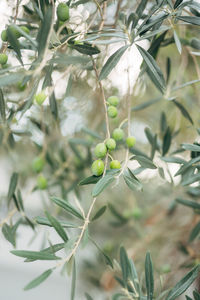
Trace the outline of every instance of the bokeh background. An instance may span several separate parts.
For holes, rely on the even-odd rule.
[[[63,69],[55,71],[52,76],[55,87],[55,94],[59,104],[60,119],[60,133],[44,108],[43,116],[35,105],[21,117],[14,121],[11,126],[16,132],[25,131],[27,135],[14,135],[15,147],[8,149],[1,147],[0,154],[0,190],[1,200],[0,219],[4,219],[8,213],[5,201],[12,171],[19,171],[21,175],[20,184],[27,214],[31,218],[43,215],[43,209],[54,210],[49,200],[50,195],[66,194],[71,202],[78,196],[83,206],[87,208],[91,200],[91,187],[75,187],[80,179],[90,175],[89,163],[84,165],[69,147],[68,140],[76,138],[83,139],[93,148],[97,141],[86,132],[88,128],[94,130],[103,138],[105,128],[103,122],[104,116],[99,91],[96,86],[95,76],[83,69],[75,68],[60,79]],[[199,241],[195,242],[189,250],[185,248],[189,233],[196,221],[193,211],[181,206],[174,207],[174,198],[185,195],[185,189],[180,186],[180,178],[174,176],[179,166],[175,164],[167,164],[156,155],[154,162],[161,170],[145,170],[137,176],[144,185],[143,192],[131,192],[121,180],[98,198],[96,208],[109,204],[106,214],[92,226],[90,234],[112,258],[117,259],[120,245],[125,246],[129,255],[133,258],[142,278],[144,274],[144,259],[146,251],[150,250],[155,266],[156,284],[161,287],[168,287],[178,281],[185,272],[187,267],[195,265],[199,258]],[[11,254],[12,247],[1,234],[0,239],[0,300],[21,299],[69,299],[70,287],[70,277],[56,272],[39,287],[27,292],[22,291],[25,284],[42,272],[46,263],[36,262],[30,264],[22,263],[21,259]],[[145,75],[139,77],[142,59],[134,45],[122,58],[117,66],[110,74],[104,86],[106,97],[116,93],[120,99],[119,117],[109,123],[113,130],[126,116],[126,96],[130,94],[132,107],[157,97],[155,89]],[[170,154],[178,148],[180,143],[199,141],[195,128],[183,117],[178,109],[165,98],[144,110],[132,111],[131,132],[136,138],[138,149],[150,154],[150,147],[145,131],[145,127],[160,135],[160,121],[163,111],[173,132],[180,130],[170,149]],[[80,265],[78,272],[78,286],[76,299],[83,299],[83,293],[89,290],[95,299],[109,299],[109,295],[116,287],[112,272],[106,265],[95,247],[89,243],[87,247],[78,252],[78,261]],[[49,189],[45,191],[32,191],[36,183],[36,176],[31,170],[31,162],[38,153],[45,139],[43,132],[36,126],[37,120],[45,116],[45,122],[51,133],[48,138],[51,151],[51,159],[58,165],[54,170],[47,164],[45,172],[49,182]],[[193,61],[185,47],[181,57],[177,55],[176,45],[168,45],[159,54],[158,62],[165,73],[166,55],[172,59],[172,84],[178,85],[197,77]],[[39,226],[35,232],[28,226],[22,224],[17,232],[17,248],[38,250],[47,245],[47,241],[60,242],[53,230]],[[178,97],[191,114],[197,127],[199,123],[199,84],[177,92]],[[79,30],[83,30],[85,23],[95,8],[94,2],[71,9],[71,18],[75,24],[70,25]],[[0,32],[4,29],[10,18],[14,13],[15,5],[13,1],[1,0],[0,23]],[[10,87],[8,91],[10,104],[27,97],[30,92],[29,88],[19,94],[15,87]],[[118,2],[111,1],[106,16],[106,25],[113,22]],[[117,42],[107,46],[103,62],[124,43]],[[132,4],[128,1],[121,1],[125,12],[131,12]],[[87,147],[79,144],[78,149],[84,158],[87,154]],[[126,152],[121,146],[116,156],[122,160]],[[19,64],[11,52],[9,58],[9,65]],[[31,54],[24,51],[24,56],[29,64]],[[141,46],[148,49],[149,45],[148,41],[142,41]],[[130,167],[135,169],[139,166],[136,162],[130,162]],[[63,148],[65,149],[63,162],[59,156]],[[189,155],[179,153],[180,158],[188,159]],[[62,187],[56,184],[57,180],[62,180]],[[195,29],[187,35],[196,35]],[[21,0],[21,5],[30,2]],[[67,217],[57,211],[63,219]],[[66,159],[67,167],[62,168]],[[24,14],[20,7],[19,15]],[[137,78],[139,82],[134,90]],[[133,214],[137,209],[138,215]],[[68,166],[72,167],[68,173]]]

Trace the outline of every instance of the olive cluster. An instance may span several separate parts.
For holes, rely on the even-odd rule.
[[[98,159],[94,161],[91,167],[91,168],[93,175],[98,176],[102,175],[104,171],[105,166],[103,161],[101,160],[106,157],[107,152],[111,153],[110,152],[116,149],[116,142],[121,141],[123,140],[125,135],[123,129],[119,128],[114,129],[112,134],[112,138],[108,138],[105,142],[99,143],[96,146],[94,152],[95,155]],[[116,117],[118,113],[117,107],[119,103],[119,98],[116,96],[111,96],[107,99],[108,109],[108,116],[112,118]],[[126,140],[126,144],[129,148],[134,146],[136,141],[135,137],[131,136],[128,136]],[[117,160],[112,160],[110,163],[110,169],[120,169],[121,167],[121,163]]]
[[[6,29],[1,32],[1,38],[3,42],[7,42],[8,40],[8,28],[17,39],[23,36],[13,25],[11,25]],[[7,54],[3,53],[1,53],[0,56],[0,65],[1,63],[2,67],[5,67],[7,63],[8,59],[8,58]],[[20,26],[20,29],[26,33],[29,34],[29,29],[25,26]]]

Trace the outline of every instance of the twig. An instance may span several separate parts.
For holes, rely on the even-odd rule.
[[[106,101],[104,91],[101,81],[99,79],[99,74],[96,67],[96,64],[93,58],[92,59],[93,67],[95,72],[96,78],[101,92],[103,103],[105,115],[106,127],[107,135],[106,133],[108,139],[109,137],[110,139],[109,121],[107,112],[107,108]]]

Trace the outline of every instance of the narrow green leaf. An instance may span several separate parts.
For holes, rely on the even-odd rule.
[[[99,76],[99,80],[102,80],[106,78],[117,64],[122,56],[125,52],[129,46],[130,45],[126,45],[117,50],[115,53],[110,56],[104,65],[101,71]]]
[[[170,163],[183,164],[187,162],[183,159],[178,157],[159,157],[164,161]]]
[[[151,257],[149,252],[147,252],[145,262],[145,276],[146,282],[147,296],[147,300],[151,300],[153,299],[154,287],[153,269],[153,267]]]
[[[93,46],[90,44],[85,42],[83,45],[79,44],[74,44],[74,42],[69,41],[68,46],[73,49],[74,49],[83,54],[90,55],[90,56],[95,55],[100,53],[100,51],[97,46]]]
[[[7,200],[8,198],[8,203],[9,203],[13,196],[15,192],[16,186],[17,188],[18,177],[18,173],[14,172],[11,177],[8,191]]]
[[[10,242],[14,247],[16,246],[15,237],[15,232],[13,232],[12,227],[11,227],[7,224],[5,223],[2,227],[2,232],[6,240]]]
[[[193,80],[185,83],[179,86],[172,89],[172,92],[183,88],[190,85],[200,82],[200,79],[195,79],[197,80]]]
[[[183,105],[176,101],[177,100],[172,100],[172,104],[173,102],[178,108],[181,112],[184,117],[188,120],[189,120],[189,121],[193,126],[193,121],[190,115]]]
[[[111,266],[111,268],[113,268],[113,264],[112,261],[109,256],[105,254],[103,250],[99,247],[95,241],[90,237],[90,239],[97,248],[102,255],[103,255],[105,259],[107,264]]]
[[[57,102],[55,97],[55,93],[54,92],[50,95],[49,99],[49,103],[51,112],[55,119],[56,121],[58,117],[58,111]]]
[[[12,25],[8,27],[7,30],[8,41],[15,52],[16,52],[18,60],[19,60],[22,65],[23,65],[22,57],[21,54],[20,45],[15,33],[14,32],[12,26]]]
[[[97,197],[106,187],[112,183],[115,179],[114,177],[110,175],[107,175],[103,177],[97,182],[92,191],[92,195],[93,197]]]
[[[148,1],[147,0],[143,0],[141,1],[140,2],[136,10],[136,13],[140,19],[146,7]]]
[[[179,53],[181,54],[182,52],[182,46],[179,38],[175,30],[173,31],[174,39],[175,43]]]
[[[63,240],[65,242],[69,241],[68,240],[68,237],[62,226],[59,221],[52,216],[47,212],[46,211],[46,215],[51,224],[54,228],[58,234]]]
[[[51,246],[44,249],[39,252],[41,252],[53,254],[57,252],[65,247],[65,243],[60,243],[52,245]],[[38,260],[36,259],[27,259],[23,262],[32,262]]]
[[[102,216],[105,212],[107,208],[107,206],[104,206],[100,208],[97,212],[92,219],[92,221],[96,220]]]
[[[188,177],[184,179],[181,183],[184,187],[185,186],[191,184],[195,182],[200,181],[200,174],[196,174],[194,175],[189,177],[187,176]]]
[[[192,230],[189,237],[189,242],[191,242],[197,237],[200,235],[200,222],[198,222]]]
[[[157,98],[147,101],[143,102],[143,103],[132,108],[132,111],[137,111],[142,110],[158,102],[163,98],[161,97],[157,97]]]
[[[6,118],[5,106],[5,102],[3,92],[1,88],[0,91],[0,115],[3,122],[5,122]]]
[[[199,273],[200,267],[200,265],[195,266],[190,272],[179,281],[169,293],[166,298],[166,300],[174,300],[176,299],[188,289],[197,277]]]
[[[43,217],[39,217],[39,216],[35,218],[35,221],[39,224],[48,226],[52,227],[52,225],[47,218]],[[69,228],[73,228],[77,227],[73,224],[60,220],[59,219],[59,223],[60,223],[62,227]]]
[[[86,185],[91,184],[95,184],[101,179],[100,175],[99,177],[95,176],[90,176],[84,179],[79,182],[79,185]]]
[[[184,22],[199,26],[200,26],[200,18],[195,16],[177,16],[177,19],[184,21]]]
[[[67,211],[69,213],[75,216],[80,219],[83,219],[83,216],[71,205],[65,200],[62,199],[57,197],[52,197],[51,200],[57,205],[61,207]]]
[[[178,6],[184,1],[182,0],[176,0],[174,5],[174,9],[178,8]]]
[[[151,16],[144,20],[142,24],[139,27],[137,33],[137,35],[142,35],[144,34],[155,26],[156,27],[155,25],[159,24],[161,27],[161,25],[163,22],[168,16],[169,15],[165,13],[163,14],[164,13],[159,14],[158,15],[153,17],[152,19]]]
[[[163,93],[165,89],[166,85],[165,82],[164,77],[161,70],[152,56],[145,50],[141,47],[137,45],[137,47],[146,64],[148,71],[148,75],[150,75],[150,78],[159,90]]]
[[[20,210],[24,211],[24,208],[23,201],[21,192],[18,188],[17,193],[17,199],[19,204]]]
[[[136,155],[133,159],[137,160],[142,167],[151,169],[155,169],[157,168],[150,159],[147,158],[143,156],[140,156]]]
[[[46,280],[51,274],[53,270],[51,269],[49,269],[43,273],[39,276],[34,279],[24,287],[24,290],[29,290],[36,287]]]
[[[38,57],[42,57],[44,53],[46,47],[48,47],[47,42],[49,35],[51,27],[52,22],[53,10],[52,6],[49,5],[45,13],[44,18],[40,27],[40,29],[38,33],[37,39],[38,45]]]
[[[200,156],[199,156],[195,158],[190,160],[189,162],[183,164],[180,168],[176,173],[174,176],[176,176],[182,174],[191,166],[196,163],[200,161]]]
[[[43,260],[55,260],[60,259],[60,258],[52,254],[41,252],[43,251],[38,252],[36,251],[20,250],[12,250],[11,253],[17,256],[30,259]]]
[[[198,152],[200,152],[200,146],[199,145],[189,144],[184,144],[186,143],[182,144],[182,148],[186,150]]]
[[[126,251],[124,247],[121,247],[120,250],[120,265],[121,265],[123,281],[125,286],[127,286],[128,276],[129,278],[130,272],[130,264],[129,259],[127,255]]]
[[[129,170],[129,174],[124,174],[123,177],[125,182],[130,189],[134,191],[141,191],[142,189],[142,184],[140,182],[135,176],[131,170]]]
[[[199,211],[200,207],[200,203],[194,202],[196,201],[187,200],[179,198],[176,198],[176,201],[181,204],[192,208],[194,209],[198,209]]]
[[[171,135],[171,131],[169,127],[168,127],[163,138],[162,153],[163,156],[167,153],[170,147],[171,143],[171,139],[172,139]]]
[[[85,296],[87,300],[93,300],[93,298],[87,293],[85,293]]]
[[[166,83],[170,82],[169,81],[171,70],[171,61],[169,57],[167,57],[166,66],[166,72],[167,74]]]
[[[194,48],[195,49],[200,50],[200,40],[196,38],[192,38],[190,42],[190,46]]]

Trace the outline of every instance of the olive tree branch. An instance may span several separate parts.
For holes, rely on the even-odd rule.
[[[99,74],[97,69],[96,64],[93,58],[92,57],[93,68],[95,72],[97,82],[98,82],[99,87],[102,97],[104,109],[105,116],[106,126],[107,138],[110,138],[109,119],[108,120],[107,108],[105,96],[104,90],[101,82],[99,79]]]

